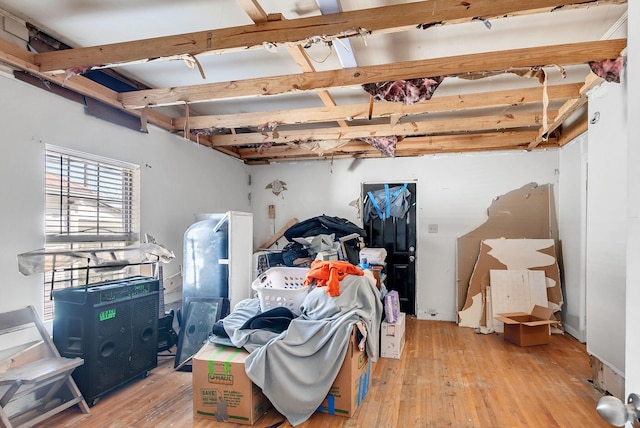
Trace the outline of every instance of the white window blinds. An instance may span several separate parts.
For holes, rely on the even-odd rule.
[[[47,243],[61,242],[138,241],[137,225],[139,221],[137,211],[137,169],[104,160],[92,159],[73,154],[50,150],[46,152],[46,213],[45,226]]]
[[[62,250],[114,248],[133,244],[139,240],[139,170],[137,166],[68,150],[47,146],[45,168],[45,224],[46,248]],[[87,270],[81,269],[45,274],[45,319],[51,318],[52,314],[51,290],[60,288],[122,277],[124,272],[106,272],[100,269]]]

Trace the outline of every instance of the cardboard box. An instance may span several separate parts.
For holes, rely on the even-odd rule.
[[[382,274],[383,266],[370,266],[369,270],[371,270],[376,281],[376,286],[379,290],[380,288],[382,278]]]
[[[258,386],[253,383],[245,373],[245,360],[249,354],[243,349],[215,345],[206,343],[193,358],[192,366],[193,411],[195,417],[211,419],[221,422],[230,422],[240,424],[253,425],[271,405]]]
[[[355,325],[348,346],[347,354],[338,374],[331,387],[329,393],[317,410],[326,413],[348,417],[352,417],[355,413],[368,391],[370,385],[371,367],[371,363],[365,351],[360,351],[358,347],[357,334],[357,329]]]
[[[382,322],[381,327],[380,357],[387,358],[400,359],[405,343],[405,321],[406,317],[405,313],[399,313],[397,322],[393,323],[389,323],[385,321]]]
[[[530,315],[524,312],[506,313],[499,314],[494,318],[504,323],[504,339],[520,346],[529,346],[547,344],[549,343],[550,329],[550,325],[558,322],[553,317],[553,309],[535,305]]]

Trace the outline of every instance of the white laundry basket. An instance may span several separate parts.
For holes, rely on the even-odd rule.
[[[300,305],[311,288],[303,285],[307,273],[309,268],[281,267],[273,267],[258,276],[252,283],[252,289],[257,292],[262,312],[265,312],[276,307],[282,306],[287,308],[297,315],[300,315]]]

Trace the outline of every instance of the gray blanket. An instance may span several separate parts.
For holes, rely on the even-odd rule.
[[[209,339],[212,343],[240,348],[244,348],[250,353],[258,349],[266,344],[272,339],[280,335],[269,330],[255,329],[241,329],[247,320],[257,315],[261,312],[260,304],[257,298],[241,300],[229,315],[223,319],[224,328],[229,338],[215,336]]]
[[[254,340],[265,340],[265,333],[246,332],[230,334],[231,340],[240,343],[251,352],[245,363],[247,374],[261,389],[274,406],[294,426],[306,421],[317,409],[327,395],[345,357],[350,335],[356,322],[363,321],[367,330],[366,351],[371,361],[376,361],[379,351],[379,331],[382,314],[382,306],[379,293],[370,277],[364,276],[348,275],[340,284],[341,295],[330,298],[325,287],[319,287],[311,290],[301,305],[301,316],[293,320],[286,331],[270,338],[266,343],[257,345]]]

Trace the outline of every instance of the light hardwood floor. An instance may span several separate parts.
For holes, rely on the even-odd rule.
[[[591,371],[585,347],[569,335],[553,335],[548,345],[522,348],[505,341],[501,334],[480,335],[472,329],[459,327],[454,323],[407,318],[406,344],[401,360],[380,359],[373,366],[371,386],[359,410],[353,418],[316,413],[306,422],[298,426],[302,428],[379,427],[453,427],[457,428],[474,427],[506,428],[521,427],[610,427],[596,414],[595,405],[601,395],[590,382]],[[36,427],[93,427],[97,428],[146,427],[242,427],[247,425],[223,423],[192,417],[191,372],[173,371],[173,357],[159,357],[159,364],[146,378],[136,380],[103,397],[91,410],[91,414],[81,414],[76,405]],[[272,409],[257,421],[255,427],[267,427],[285,419]],[[292,427],[286,420],[280,427]]]

